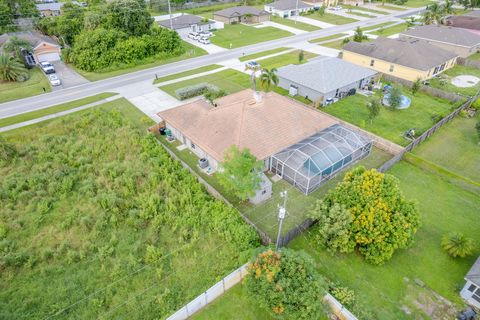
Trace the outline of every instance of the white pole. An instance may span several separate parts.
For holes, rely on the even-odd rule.
[[[170,22],[170,29],[173,30],[173,25],[172,16],[171,7],[170,0],[168,0],[168,7]]]
[[[284,201],[283,206],[280,206],[278,215],[280,222],[279,227],[276,244],[276,251],[278,251],[279,247],[280,237],[281,239],[281,233],[283,225],[283,222],[285,218],[286,214],[286,209],[287,195],[287,191],[285,191],[280,193],[280,194],[284,199]]]
[[[299,0],[296,0],[296,9],[295,22],[296,25],[298,17],[299,13],[298,10],[298,6]]]

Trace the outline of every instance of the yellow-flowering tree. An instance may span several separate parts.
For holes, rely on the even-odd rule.
[[[323,239],[322,234],[330,234],[325,229],[338,227],[338,221],[333,220],[336,224],[323,217],[329,215],[332,208],[339,205],[348,210],[351,216],[351,220],[346,226],[344,221],[341,229],[348,234],[350,241],[344,243],[348,244],[346,250],[342,250],[338,246],[329,250],[344,252],[352,251],[354,247],[363,255],[368,262],[375,264],[381,264],[390,259],[396,249],[405,248],[411,244],[414,236],[420,224],[419,214],[413,202],[406,200],[398,186],[398,181],[394,176],[378,172],[374,169],[367,170],[363,167],[359,167],[346,174],[343,180],[327,196],[322,206],[317,206],[317,211],[311,216],[317,216],[320,223],[316,230],[320,242],[328,247],[332,239]]]

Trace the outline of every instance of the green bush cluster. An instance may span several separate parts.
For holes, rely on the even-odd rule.
[[[219,88],[214,85],[207,83],[200,83],[198,84],[189,86],[181,88],[175,90],[175,94],[180,100],[184,100],[190,98],[199,96],[204,94],[210,91],[218,92]]]

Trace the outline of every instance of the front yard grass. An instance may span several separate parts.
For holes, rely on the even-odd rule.
[[[422,92],[418,92],[414,97],[407,88],[403,88],[403,94],[411,98],[412,102],[410,108],[402,110],[392,110],[386,107],[381,107],[381,112],[371,123],[368,119],[368,111],[366,105],[368,101],[368,97],[358,94],[347,97],[333,104],[322,108],[322,110],[346,121],[364,128],[364,129],[387,139],[401,145],[406,145],[410,142],[402,136],[409,129],[414,128],[417,136],[424,132],[433,125],[432,116],[437,115],[445,116],[458,106],[449,102],[449,101],[434,97]],[[375,94],[379,99],[383,97],[380,93]]]
[[[18,123],[35,119],[48,115],[67,110],[73,109],[78,107],[105,99],[109,97],[117,95],[117,93],[103,93],[99,94],[69,102],[38,110],[21,114],[14,116],[0,119],[0,127],[3,127]]]
[[[313,13],[313,14],[306,15],[305,17],[318,20],[321,21],[332,24],[337,25],[349,24],[350,23],[357,22],[358,20],[329,13],[325,13],[321,15],[317,13]]]
[[[480,113],[475,117],[466,119],[458,116],[449,123],[443,126],[432,136],[424,143],[413,150],[413,153],[428,161],[432,162],[450,171],[480,183],[480,140],[475,129],[475,125],[480,119]]]
[[[338,39],[340,40],[336,40],[323,43],[322,43],[318,45],[322,46],[338,50],[340,50],[343,48],[344,44],[343,39]]]
[[[294,28],[309,32],[314,31],[321,29],[320,27],[305,23],[298,21],[295,24],[295,21],[290,19],[278,17],[279,16],[272,16],[270,21],[277,23],[285,25]]]
[[[431,86],[442,90],[460,94],[468,96],[474,96],[480,89],[480,83],[477,83],[477,85],[471,87],[465,88],[458,87],[452,84],[451,81],[454,77],[461,75],[471,75],[480,78],[480,70],[472,67],[468,67],[456,64],[454,67],[447,70],[438,76],[433,78],[429,80]],[[446,83],[442,85],[441,77],[446,79]]]
[[[292,33],[272,27],[256,28],[252,26],[248,26],[241,24],[225,24],[224,29],[220,29],[214,32],[214,36],[210,38],[211,42],[216,45],[226,48],[236,48],[253,44],[281,38],[293,35]]]
[[[279,48],[273,49],[256,53],[248,55],[243,56],[239,58],[239,61],[243,62],[246,61],[254,60],[262,57],[278,53],[285,51],[290,50],[290,48],[285,47],[281,47]]]
[[[6,82],[0,81],[0,103],[11,101],[37,95],[44,93],[43,87],[47,92],[51,92],[51,88],[50,84],[48,80],[42,71],[37,67],[36,67],[28,71],[30,77],[27,81],[21,82]]]
[[[467,59],[474,60],[480,60],[480,52],[478,53],[476,53],[468,57]]]
[[[219,72],[175,83],[159,87],[159,89],[166,92],[172,96],[176,98],[175,90],[185,87],[205,82],[212,84],[224,90],[229,94],[237,92],[247,88],[251,86],[250,77],[246,74],[236,70],[231,69],[227,69]]]
[[[311,43],[315,43],[324,42],[330,40],[337,39],[345,36],[348,34],[339,33],[341,34],[336,34],[324,37],[314,39],[309,41]]]
[[[155,79],[153,83],[156,84],[176,79],[205,72],[214,70],[222,67],[221,65],[213,64],[214,65],[209,65],[202,67],[174,74],[173,74]]]
[[[383,28],[387,26],[389,26],[395,23],[396,22],[385,22],[380,24],[369,26],[370,27],[361,28],[363,32],[372,30],[374,29]]]
[[[351,15],[363,17],[370,18],[375,18],[376,16],[368,14],[363,12],[353,11],[350,10],[346,12]]]
[[[392,35],[397,34],[406,30],[407,30],[408,26],[407,23],[402,23],[389,27],[385,28],[381,27],[381,28],[375,31],[371,32],[371,34],[378,35],[378,36],[387,37]]]
[[[300,50],[296,50],[287,53],[272,57],[264,59],[258,60],[258,63],[264,68],[268,69],[277,68],[291,64],[299,64],[298,56],[299,57]],[[304,51],[304,59],[302,63],[306,63],[310,59],[315,57],[319,55],[310,52]]]
[[[404,6],[415,8],[425,6],[427,6],[435,2],[436,1],[426,0],[407,0],[409,1],[405,2]]]
[[[102,72],[93,72],[81,70],[70,65],[77,72],[87,79],[91,81],[96,81],[133,72],[155,67],[188,59],[208,54],[206,51],[187,42],[182,41],[186,52],[181,55],[175,57],[171,57],[166,59],[146,59],[145,61],[141,61],[132,65],[117,68],[114,70]]]
[[[375,6],[377,7],[375,8],[379,8],[381,9],[383,8],[389,10],[399,11],[403,11],[407,9],[408,8],[403,8],[391,5],[385,4],[386,5],[380,4]]]
[[[388,15],[389,13],[389,12],[373,9],[361,6],[357,6],[349,5],[342,4],[341,6],[346,9],[356,10],[370,12],[380,14]]]

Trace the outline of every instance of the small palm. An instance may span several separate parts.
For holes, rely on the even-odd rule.
[[[17,61],[11,58],[6,55],[0,55],[0,69],[1,79],[5,81],[15,81],[22,75],[26,73],[26,69]]]
[[[459,257],[463,258],[472,254],[474,249],[474,243],[472,239],[466,237],[460,233],[453,232],[443,236],[441,244],[443,249],[452,257]]]
[[[261,74],[260,77],[261,85],[264,90],[268,92],[271,88],[273,86],[277,86],[279,81],[279,79],[276,73],[277,73],[277,68],[273,68],[269,70],[267,69],[263,69]]]

